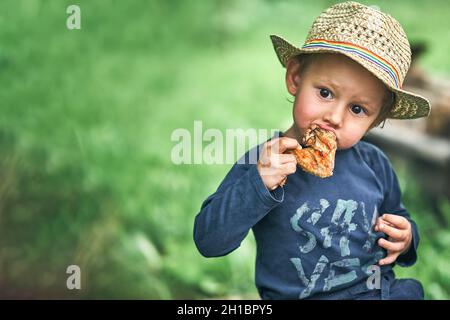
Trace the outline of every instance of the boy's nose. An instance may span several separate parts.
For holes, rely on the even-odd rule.
[[[345,109],[346,107],[343,105],[334,105],[336,106],[331,106],[325,113],[323,117],[324,121],[328,122],[334,128],[340,128],[342,125]]]

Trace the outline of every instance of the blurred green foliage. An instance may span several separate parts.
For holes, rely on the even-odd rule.
[[[176,127],[192,130],[194,120],[202,120],[205,128],[235,128],[286,129],[292,116],[283,82],[283,72],[272,50],[268,34],[277,33],[300,44],[314,18],[324,9],[337,1],[201,1],[77,0],[82,12],[81,30],[67,30],[66,25],[66,9],[73,1],[3,0],[0,5],[0,297],[21,298],[125,298],[161,299],[222,297],[258,297],[253,283],[255,250],[253,236],[249,235],[240,248],[226,257],[206,260],[198,253],[192,240],[193,220],[203,200],[216,189],[231,165],[174,165],[170,160],[171,134]],[[450,298],[450,233],[432,212],[430,202],[406,172],[400,173],[406,205],[418,222],[423,235],[417,266],[397,271],[400,275],[417,277],[425,284],[427,298]],[[448,1],[418,1],[413,3],[406,1],[361,1],[377,5],[397,18],[404,26],[411,39],[426,41],[430,49],[422,61],[429,71],[449,73],[450,19],[443,18],[450,8]],[[80,265],[82,273],[82,291],[69,291],[66,287],[66,267],[73,264]],[[447,226],[450,221],[450,204],[443,200],[439,205],[445,214]]]

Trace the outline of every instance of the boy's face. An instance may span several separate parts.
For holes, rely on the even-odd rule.
[[[376,119],[382,107],[387,94],[387,90],[383,83],[363,67],[346,56],[338,54],[327,54],[321,53],[316,56],[306,68],[299,73],[300,64],[293,58],[287,64],[286,82],[288,90],[295,98],[293,111],[294,125],[289,131],[295,134],[296,138],[303,135],[307,128],[312,124],[316,124],[324,128],[336,132],[338,149],[346,149],[351,147],[361,139]]]

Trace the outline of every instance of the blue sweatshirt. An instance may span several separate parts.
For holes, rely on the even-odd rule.
[[[194,238],[198,250],[204,257],[217,257],[225,255],[238,248],[250,229],[254,231],[257,247],[255,277],[257,288],[262,299],[296,299],[311,298],[362,285],[373,272],[373,267],[387,252],[377,245],[377,240],[381,237],[387,238],[385,234],[373,231],[377,216],[387,213],[403,216],[412,223],[413,241],[408,252],[398,257],[396,263],[402,266],[409,266],[415,263],[419,237],[416,225],[401,202],[401,194],[397,178],[388,159],[381,150],[369,143],[361,141],[349,149],[336,151],[334,175],[323,179],[307,173],[297,167],[296,173],[288,176],[286,185],[270,192],[265,186],[254,164],[249,164],[249,155],[258,154],[262,144],[249,151],[231,169],[215,192],[205,200],[195,219]],[[392,273],[393,264],[379,268],[382,274]]]

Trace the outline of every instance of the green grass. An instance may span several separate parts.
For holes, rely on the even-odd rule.
[[[110,0],[78,1],[82,12],[82,29],[70,31],[65,28],[66,8],[72,1],[6,0],[0,3],[0,244],[0,296],[15,297],[118,298],[199,298],[229,296],[254,297],[254,242],[251,234],[239,249],[225,258],[205,260],[196,250],[192,240],[193,219],[204,199],[216,189],[231,165],[208,165],[176,166],[169,161],[172,147],[171,134],[176,127],[192,130],[194,120],[203,120],[203,128],[233,128],[286,129],[292,116],[283,83],[283,72],[272,50],[268,35],[274,32],[300,44],[314,18],[333,1],[300,1],[117,1]],[[400,271],[403,276],[416,276],[425,283],[428,298],[450,298],[449,257],[445,254],[450,235],[432,217],[428,203],[405,182],[407,204],[424,231],[419,263],[415,267]],[[406,1],[374,1],[383,9],[393,14],[414,38],[429,42],[430,50],[424,57],[423,63],[430,71],[450,73],[450,64],[446,56],[450,46],[449,21],[443,17],[450,5],[444,1],[411,3]],[[80,265],[82,272],[82,290],[77,292],[66,290],[66,267],[72,264]]]

